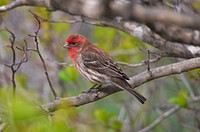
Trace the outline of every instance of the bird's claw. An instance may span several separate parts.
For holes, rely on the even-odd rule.
[[[92,88],[94,87],[90,88],[89,90],[81,92],[84,93],[89,93],[95,89],[97,88]]]
[[[62,98],[60,97],[56,97],[55,100],[60,100]]]
[[[101,84],[99,85],[96,84],[94,85],[90,88],[89,89],[89,90],[81,92],[84,93],[89,93],[96,89],[100,88],[102,85]]]

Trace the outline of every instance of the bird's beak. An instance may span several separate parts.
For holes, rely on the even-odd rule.
[[[69,43],[65,43],[63,47],[64,48],[69,49],[71,47],[67,44]]]

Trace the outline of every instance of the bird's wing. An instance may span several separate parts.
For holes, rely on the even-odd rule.
[[[127,80],[129,80],[128,76],[124,73],[121,69],[111,58],[111,57],[102,50],[98,48],[97,50],[97,47],[92,45],[93,46],[89,48],[83,52],[81,54],[82,61],[86,68],[87,67],[89,69],[94,70],[102,74],[107,75],[113,77],[123,78]]]

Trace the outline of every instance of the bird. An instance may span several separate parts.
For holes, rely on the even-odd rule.
[[[123,90],[127,91],[128,92],[136,98],[139,102],[143,104],[146,100],[146,98],[139,93],[134,89],[132,87],[128,82],[129,78],[122,70],[112,58],[102,49],[93,44],[85,37],[79,34],[73,34],[69,36],[68,36],[66,40],[66,42],[63,47],[68,50],[69,55],[74,65],[81,75],[87,79],[95,85],[91,88],[97,87],[101,87],[102,84],[112,84],[118,87]]]

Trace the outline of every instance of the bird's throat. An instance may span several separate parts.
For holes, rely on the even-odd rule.
[[[77,56],[79,53],[79,49],[77,47],[73,47],[68,50],[69,52],[69,54],[73,62],[75,62],[75,60]]]

